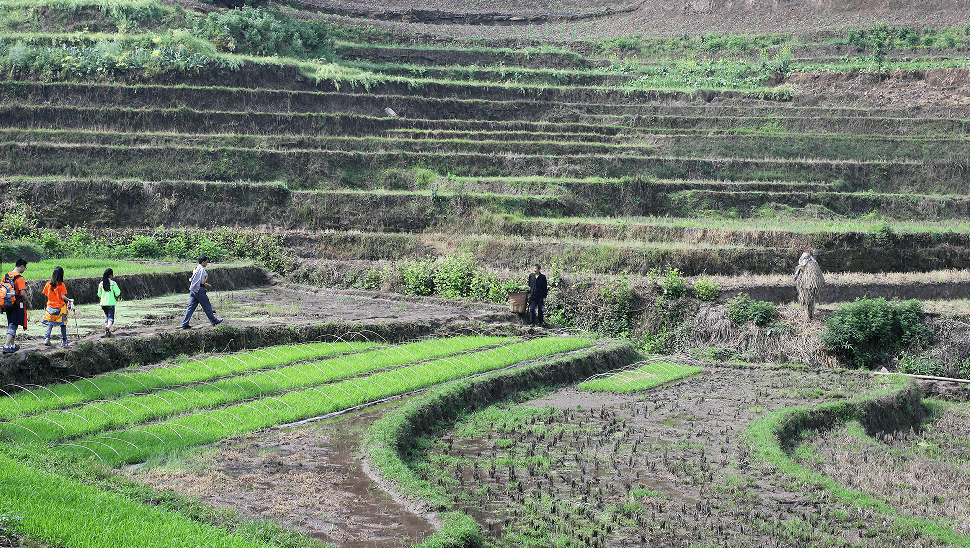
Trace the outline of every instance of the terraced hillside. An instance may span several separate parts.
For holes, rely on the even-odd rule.
[[[967,376],[966,267],[970,266],[970,167],[964,159],[970,122],[970,34],[965,7],[943,0],[902,8],[877,0],[840,7],[827,3],[622,2],[442,3],[436,0],[269,2],[235,11],[197,0],[14,0],[0,4],[0,186],[5,255],[189,260],[192,255],[256,261],[280,277],[246,266],[258,288],[221,293],[216,307],[231,320],[213,329],[176,330],[185,296],[129,293],[117,338],[102,340],[92,295],[74,315],[74,348],[47,351],[31,334],[19,334],[26,351],[0,361],[0,477],[0,543],[58,548],[149,546],[391,546],[886,545],[901,540],[920,546],[967,546],[966,505],[949,489],[967,474],[958,426],[966,407],[927,400],[907,380],[839,369],[864,359]],[[829,304],[866,295],[933,298],[948,317],[925,321],[918,303],[905,305],[908,347],[860,357],[820,344],[822,323],[794,309],[748,300],[750,319],[729,318],[724,300],[742,288],[758,299],[789,303],[795,258],[812,248],[830,283]],[[548,304],[553,322],[627,340],[603,340],[562,329],[528,330],[501,306],[535,262],[548,266],[555,293]],[[663,360],[636,351],[642,352],[692,350]],[[859,458],[826,446],[859,446]],[[872,457],[893,474],[869,473]]]
[[[135,74],[75,81],[40,81],[28,71],[11,69],[1,87],[4,193],[25,205],[51,204],[40,224],[55,227],[236,226],[291,231],[290,247],[302,260],[370,261],[465,253],[500,271],[515,271],[532,262],[561,264],[564,271],[645,274],[655,268],[676,267],[686,274],[787,274],[801,248],[817,247],[819,259],[829,271],[864,272],[924,271],[967,267],[968,169],[964,161],[967,110],[955,101],[929,112],[898,107],[889,93],[878,107],[863,108],[824,93],[796,92],[784,80],[808,68],[825,68],[833,47],[802,44],[755,53],[756,40],[738,58],[698,62],[687,58],[639,59],[636,48],[655,47],[647,39],[612,50],[609,44],[582,42],[538,49],[524,39],[507,48],[426,38],[405,42],[398,34],[377,34],[339,43],[334,51],[346,70],[364,71],[354,78],[314,81],[294,67],[273,67],[239,59],[237,69],[195,70],[177,78]],[[887,82],[931,84],[960,68],[907,71],[907,57],[921,56],[920,66],[946,66],[954,51],[900,49],[886,67]],[[34,34],[32,43],[57,42],[54,34]]]

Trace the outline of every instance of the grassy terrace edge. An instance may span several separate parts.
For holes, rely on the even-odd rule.
[[[970,537],[960,534],[941,520],[914,518],[905,515],[881,500],[864,492],[847,488],[832,479],[807,469],[793,460],[791,453],[803,438],[813,431],[826,430],[847,422],[858,421],[867,432],[889,432],[908,429],[921,423],[927,415],[920,389],[907,377],[895,376],[888,380],[888,386],[845,401],[827,403],[812,407],[795,407],[779,409],[748,427],[745,436],[752,449],[752,455],[789,476],[800,486],[821,489],[831,496],[847,504],[868,508],[883,515],[902,530],[920,533],[949,546],[970,546]]]
[[[510,369],[449,383],[431,391],[375,422],[368,431],[364,445],[364,455],[369,465],[394,485],[395,490],[437,510],[447,509],[446,499],[418,477],[406,463],[405,454],[414,450],[414,439],[439,430],[444,424],[452,424],[461,416],[528,390],[577,382],[594,374],[630,364],[639,357],[629,342],[606,341],[595,347],[541,360]],[[443,528],[419,544],[423,548],[454,548],[482,546],[483,542],[479,526],[471,517],[459,512],[449,512],[441,516]]]

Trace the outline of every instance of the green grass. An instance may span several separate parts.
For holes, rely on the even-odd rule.
[[[654,359],[642,364],[638,367],[633,367],[620,371],[602,374],[578,384],[577,388],[585,390],[612,392],[637,392],[651,388],[696,374],[702,371],[701,367],[677,364],[666,360]]]

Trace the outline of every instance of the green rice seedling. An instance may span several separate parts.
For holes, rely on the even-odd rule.
[[[7,419],[51,409],[55,409],[90,401],[114,398],[134,393],[163,388],[174,387],[188,383],[201,383],[221,377],[240,374],[248,371],[271,368],[298,361],[316,359],[348,352],[357,352],[376,347],[377,343],[335,341],[282,346],[258,349],[241,353],[199,359],[185,360],[168,365],[141,370],[137,369],[123,370],[57,384],[27,388],[13,394],[0,390],[5,397],[0,399],[0,419]]]
[[[245,400],[317,385],[375,370],[420,360],[494,344],[508,343],[510,338],[480,337],[462,337],[455,340],[427,341],[383,349],[376,349],[321,361],[313,361],[276,369],[262,370],[247,375],[227,377],[213,382],[194,383],[188,386],[174,386],[118,399],[105,399],[87,403],[79,407],[52,410],[41,414],[21,417],[0,425],[4,436],[12,439],[43,440],[71,438],[151,420],[159,420],[189,410],[210,408]]]
[[[693,375],[702,371],[702,367],[683,365],[674,363],[667,358],[656,358],[648,361],[637,363],[623,370],[601,374],[593,377],[576,386],[580,389],[597,391],[618,392],[635,392],[644,390]]]
[[[247,541],[222,529],[155,507],[133,501],[120,494],[110,494],[88,485],[53,474],[42,472],[23,463],[6,457],[0,457],[0,515],[15,515],[19,518],[11,530],[47,545],[71,548],[144,548],[216,546],[227,548],[254,548],[271,545]]]
[[[525,361],[591,346],[594,341],[583,338],[541,338],[510,345],[498,346],[476,352],[416,363],[334,383],[294,390],[218,408],[192,412],[166,421],[149,423],[127,429],[108,432],[61,445],[60,450],[70,454],[92,455],[107,464],[117,465],[127,462],[139,462],[149,457],[273,426],[337,412],[364,404],[422,389],[440,383],[506,367]]]

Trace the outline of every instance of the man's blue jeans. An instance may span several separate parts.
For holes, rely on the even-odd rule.
[[[544,324],[543,313],[544,303],[544,299],[536,299],[530,298],[529,302],[530,316],[530,321],[531,325],[536,325],[538,316],[538,324]]]
[[[186,311],[185,317],[182,323],[183,327],[188,326],[192,316],[198,306],[201,305],[203,310],[212,324],[214,324],[218,321],[213,312],[211,305],[204,288],[200,288],[197,293],[190,293],[190,298],[189,305]]]

